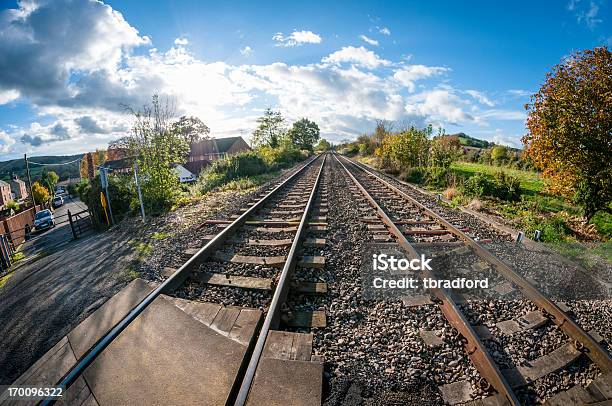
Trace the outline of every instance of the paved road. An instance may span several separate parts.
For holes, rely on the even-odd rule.
[[[54,215],[56,223],[56,227],[38,232],[34,231],[31,238],[23,245],[22,250],[27,257],[31,257],[40,252],[53,252],[72,240],[72,233],[69,225],[67,213],[69,209],[74,214],[87,209],[86,205],[76,197],[72,198],[66,196],[64,205],[54,210]]]
[[[10,384],[22,373],[65,335],[108,299],[121,289],[128,282],[125,271],[132,265],[134,257],[127,232],[118,229],[101,233],[93,233],[72,241],[70,227],[66,225],[59,225],[52,229],[36,236],[27,242],[25,247],[26,259],[17,263],[11,277],[0,291],[0,384]],[[56,213],[76,207],[82,203],[72,202]]]

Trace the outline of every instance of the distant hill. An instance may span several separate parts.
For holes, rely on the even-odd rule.
[[[77,178],[80,176],[79,171],[79,162],[67,165],[58,165],[46,166],[30,164],[30,174],[33,181],[39,179],[44,167],[51,171],[55,171],[59,176],[61,181],[70,178]],[[0,162],[0,180],[10,180],[12,173],[15,173],[20,179],[27,180],[26,167],[23,158]],[[83,154],[66,156],[45,156],[29,157],[27,161],[45,164],[55,164],[69,162],[82,157]]]
[[[459,139],[462,145],[471,147],[482,148],[488,148],[496,144],[495,143],[484,140],[477,139],[470,136],[466,134],[461,132],[456,134],[449,134],[449,136],[457,136]]]

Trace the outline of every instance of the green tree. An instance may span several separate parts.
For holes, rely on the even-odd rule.
[[[177,121],[172,124],[171,129],[181,135],[188,144],[197,142],[209,138],[210,130],[208,126],[203,121],[197,117],[191,116],[183,116]]]
[[[383,138],[381,146],[376,149],[376,155],[380,157],[385,167],[390,164],[397,167],[396,169],[427,166],[429,151],[429,137],[431,133],[431,127],[421,130],[413,127],[409,129],[395,134],[389,134]]]
[[[551,191],[567,196],[573,196],[576,202],[582,206],[585,215],[589,220],[598,210],[606,208],[612,199],[612,120],[612,54],[606,46],[575,53],[558,65],[547,75],[545,83],[526,106],[528,111],[527,126],[530,132],[523,137],[526,154],[549,181]]]
[[[314,144],[320,139],[320,131],[318,126],[316,123],[305,118],[303,118],[293,123],[293,124],[288,133],[288,137],[295,146],[302,150],[308,150],[312,152]]]
[[[318,151],[327,151],[331,149],[332,147],[330,143],[330,142],[325,139],[321,139],[315,148]]]
[[[15,212],[19,211],[19,205],[16,201],[12,200],[11,200],[7,202],[5,206],[7,209],[11,209],[15,211]]]
[[[51,194],[54,194],[55,188],[56,185],[59,179],[59,176],[53,171],[48,171],[44,170],[41,177],[41,182],[45,185]]]
[[[173,129],[170,122],[173,112],[168,101],[162,102],[157,95],[153,95],[151,105],[146,105],[139,111],[130,109],[134,117],[134,122],[132,131],[125,143],[130,152],[130,156],[135,156],[139,168],[144,204],[149,211],[158,212],[169,209],[180,195],[180,187],[179,180],[172,166],[177,163],[184,163],[189,147],[182,134]]]
[[[430,166],[440,168],[448,168],[453,161],[457,159],[461,152],[462,147],[459,138],[456,136],[449,136],[442,135],[433,138],[430,143],[429,154],[430,162]]]
[[[254,146],[269,146],[273,148],[278,147],[285,132],[284,123],[284,119],[279,111],[274,111],[269,108],[265,111],[263,116],[257,119],[258,126],[252,134],[252,141]]]
[[[45,203],[50,200],[50,196],[49,192],[46,187],[45,187],[38,182],[34,182],[32,185],[32,191],[34,199],[36,204],[40,204]]]
[[[508,156],[508,151],[506,147],[499,145],[495,146],[491,149],[491,158],[495,163],[499,164],[503,163],[507,160]]]

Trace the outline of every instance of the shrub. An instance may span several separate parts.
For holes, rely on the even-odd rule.
[[[70,196],[77,196],[78,194],[76,188],[77,188],[77,184],[75,183],[69,183],[67,187],[67,191]]]
[[[470,196],[481,197],[486,196],[497,197],[504,200],[513,201],[519,200],[521,196],[520,181],[517,177],[511,176],[500,170],[499,172],[495,173],[493,181],[483,174],[478,173],[468,179],[464,183],[464,193]]]
[[[541,236],[541,240],[545,242],[554,242],[565,241],[567,236],[572,233],[570,228],[565,223],[564,218],[560,215],[555,215],[547,217],[539,216],[531,212],[526,212],[522,218],[525,230],[527,236],[533,236],[536,230],[540,230],[542,232]]]
[[[441,188],[446,186],[448,182],[447,181],[447,176],[449,172],[446,168],[436,167],[430,167],[427,171],[426,179],[428,184],[432,186]]]
[[[281,145],[280,147],[274,148],[267,146],[262,147],[257,150],[257,152],[251,152],[247,153],[263,160],[270,170],[286,168],[303,159],[308,156],[308,151],[303,152],[292,146]],[[266,170],[255,173],[247,174],[243,176],[249,176],[253,174],[262,173]]]
[[[472,210],[479,211],[482,209],[482,204],[481,200],[477,198],[473,198],[467,206],[468,208]]]
[[[11,209],[15,211],[16,212],[18,212],[20,207],[18,203],[12,199],[5,204],[6,209]]]
[[[591,218],[590,223],[595,225],[596,230],[597,229],[598,233],[607,237],[612,237],[612,214],[604,211],[599,211]]]
[[[349,156],[353,156],[359,153],[359,145],[355,143],[350,143],[352,144],[348,144],[345,148],[345,154]]]
[[[285,145],[282,145],[276,148],[265,146],[259,148],[255,151],[244,152],[215,162],[200,174],[196,188],[200,193],[205,193],[236,180],[238,182],[232,187],[247,188],[248,178],[279,169],[288,167],[308,156],[308,151],[300,151],[293,147]]]
[[[451,200],[458,194],[457,189],[453,187],[448,187],[443,193],[443,195],[446,199]]]
[[[484,175],[480,173],[476,173],[476,174],[465,181],[464,186],[464,191],[466,195],[479,197],[486,196],[490,196],[493,189],[492,182]]]
[[[422,184],[425,180],[426,176],[426,172],[425,168],[419,167],[412,167],[403,171],[399,176],[401,180],[417,184]]]
[[[502,199],[510,201],[515,201],[519,199],[521,194],[520,187],[520,180],[516,177],[511,176],[502,171],[500,171],[495,173],[494,178],[494,190],[491,191],[493,195]]]

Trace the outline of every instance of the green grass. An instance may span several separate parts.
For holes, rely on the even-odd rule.
[[[492,179],[496,172],[502,171],[509,175],[516,177],[520,180],[520,185],[521,189],[531,194],[535,194],[541,192],[544,186],[544,182],[538,173],[534,172],[500,166],[476,163],[464,162],[453,162],[450,167],[451,171],[467,178],[472,176],[477,173],[481,173]]]
[[[167,238],[171,236],[173,234],[168,233],[158,232],[154,232],[151,236],[152,239],[157,240],[162,240]]]
[[[591,218],[590,223],[595,225],[596,228],[599,233],[608,237],[612,237],[612,214],[604,211],[599,211]]]
[[[610,263],[612,263],[612,240],[608,241],[600,244],[595,247],[589,249],[589,251],[603,258]]]
[[[13,252],[15,253],[11,254],[11,261],[14,262],[16,262],[25,259],[25,256],[23,252],[17,251],[19,252]]]
[[[11,272],[7,274],[0,278],[0,288],[2,288],[8,281],[12,276],[14,274]]]
[[[139,272],[135,270],[132,268],[128,268],[123,271],[121,278],[122,279],[127,282],[130,282],[135,279],[139,278],[140,276]]]
[[[141,260],[150,255],[152,251],[153,247],[150,243],[139,241],[131,241],[130,243],[134,248],[138,256],[138,259]]]
[[[588,246],[582,244],[574,241],[568,241],[564,242],[557,242],[549,244],[552,249],[564,256],[583,265],[587,269],[592,269],[596,267],[598,263],[605,261],[608,265],[612,263],[612,241],[603,242]]]

